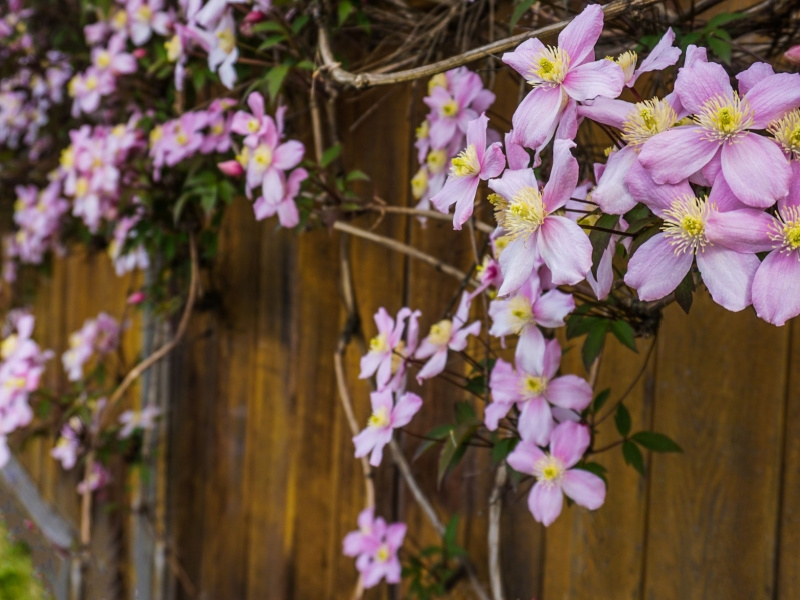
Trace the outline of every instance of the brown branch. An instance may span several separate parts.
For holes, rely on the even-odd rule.
[[[331,46],[328,32],[317,15],[319,26],[318,46],[323,63],[323,68],[329,72],[331,77],[336,83],[361,89],[382,85],[388,85],[428,77],[490,56],[496,53],[510,49],[532,37],[547,38],[558,33],[570,23],[571,19],[552,24],[538,29],[513,36],[473,49],[463,53],[428,65],[387,74],[369,73],[351,73],[343,69],[335,59]],[[611,18],[660,2],[662,0],[616,0],[603,7],[606,19]]]
[[[368,204],[363,207],[364,210],[369,210],[382,213],[393,213],[409,215],[446,221],[452,221],[453,215],[448,213],[442,213],[437,211],[418,209],[410,207],[385,205],[383,204]],[[478,230],[489,234],[493,233],[495,228],[491,225],[483,222],[475,220],[475,226]]]
[[[491,492],[490,498],[488,538],[489,556],[489,574],[493,600],[505,600],[500,557],[500,523],[502,511],[502,491],[507,479],[507,471],[503,463],[497,470],[494,486]]]
[[[467,279],[467,274],[449,264],[443,262],[428,254],[424,253],[409,245],[397,241],[390,238],[373,233],[341,221],[336,221],[333,226],[334,229],[374,242],[388,248],[417,259],[430,265],[440,272],[447,274],[461,281]]]

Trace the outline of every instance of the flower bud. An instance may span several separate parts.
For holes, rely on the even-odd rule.
[[[797,65],[800,65],[800,45],[795,45],[788,50],[784,53],[784,57],[790,62]]]

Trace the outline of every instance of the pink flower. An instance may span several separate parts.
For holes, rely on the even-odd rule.
[[[141,291],[138,291],[133,293],[129,296],[127,300],[127,304],[132,305],[137,305],[144,301],[146,297],[145,293]]]
[[[367,428],[352,438],[356,448],[355,457],[360,458],[370,453],[370,465],[379,466],[382,459],[383,449],[392,439],[393,430],[407,425],[422,406],[422,399],[415,394],[408,392],[398,396],[395,404],[393,406],[393,394],[389,389],[371,393],[370,397],[373,412],[369,419]]]
[[[89,476],[77,485],[77,491],[80,495],[90,491],[93,492],[105,487],[111,480],[111,474],[103,465],[96,461],[92,466],[92,471]]]
[[[800,45],[793,46],[784,53],[784,57],[790,62],[794,64],[800,64]]]
[[[440,212],[447,213],[450,205],[456,204],[454,219],[454,229],[459,230],[473,213],[473,204],[480,180],[485,180],[500,175],[505,165],[505,159],[499,141],[486,148],[486,131],[489,119],[483,113],[480,117],[470,122],[467,129],[467,146],[452,162],[451,172],[442,190],[430,200]]]
[[[163,5],[163,0],[128,0],[125,4],[130,32],[132,42],[139,47],[149,41],[154,31],[163,36],[168,35],[171,18],[168,13],[162,11]]]
[[[469,316],[470,302],[469,294],[464,292],[457,310],[452,320],[444,319],[433,325],[430,330],[429,334],[421,343],[415,354],[416,358],[422,359],[430,357],[426,363],[420,370],[417,375],[418,382],[435,376],[442,372],[446,366],[448,349],[458,352],[463,351],[467,345],[467,339],[469,335],[478,335],[481,328],[481,321],[475,321],[467,325],[467,320]]]
[[[719,172],[735,194],[743,203],[756,207],[768,207],[788,194],[790,168],[779,147],[771,140],[750,131],[764,128],[800,105],[800,74],[768,74],[764,71],[751,71],[740,85],[743,97],[733,92],[728,75],[720,64],[697,62],[690,68],[681,69],[675,87],[683,106],[695,115],[695,125],[677,127],[649,139],[642,147],[639,160],[658,184],[676,184],[700,171],[708,182],[715,181]],[[763,178],[764,172],[769,172],[771,177]]]
[[[633,87],[637,79],[642,73],[658,70],[662,70],[669,66],[676,64],[680,57],[681,50],[673,46],[675,35],[671,27],[670,27],[665,34],[637,69],[636,64],[637,54],[631,51],[623,53],[616,61],[623,70],[627,87]]]
[[[756,271],[752,281],[752,298],[754,307],[759,317],[775,325],[781,326],[789,319],[800,314],[800,163],[792,162],[792,176],[789,196],[779,202],[776,217],[754,209],[742,209],[713,215],[707,226],[708,237],[714,244],[742,252],[750,259],[755,258]],[[754,252],[770,252],[760,264],[754,256]]]
[[[358,521],[360,529],[345,536],[343,552],[346,556],[357,556],[356,566],[362,577],[362,582],[365,588],[373,587],[384,577],[388,583],[396,584],[401,582],[401,567],[397,553],[403,542],[407,526],[403,523],[396,523],[389,525],[380,517],[373,520],[374,508],[366,508],[359,516]]]
[[[261,195],[253,204],[256,220],[262,220],[277,213],[281,226],[289,228],[297,226],[300,220],[298,210],[294,200],[299,195],[301,183],[309,177],[307,171],[301,167],[291,172],[284,183],[284,173],[280,173],[281,185],[283,189],[283,197],[276,203],[270,203]]]
[[[507,458],[508,464],[517,471],[535,476],[538,480],[531,490],[528,500],[528,506],[535,519],[547,526],[553,523],[562,510],[563,499],[562,492],[578,504],[591,510],[597,509],[604,503],[606,491],[605,483],[597,476],[585,470],[571,468],[581,459],[590,443],[590,434],[587,427],[567,420],[552,431],[549,453],[545,453],[531,441],[523,440]]]
[[[504,54],[503,60],[523,76],[533,88],[513,114],[513,126],[518,143],[532,149],[540,149],[551,139],[555,130],[565,115],[570,115],[569,106],[600,96],[616,98],[623,89],[625,79],[621,68],[615,62],[607,60],[594,61],[594,47],[603,28],[603,15],[600,5],[588,5],[558,36],[558,47],[546,46],[537,39],[526,40],[513,52]],[[573,127],[574,123],[566,123],[568,129]]]
[[[498,295],[505,295],[519,288],[530,276],[540,257],[552,273],[553,284],[574,284],[582,280],[591,267],[591,245],[587,236],[578,225],[566,217],[553,214],[566,203],[576,186],[578,178],[578,164],[569,149],[575,145],[569,140],[555,140],[553,166],[548,182],[541,193],[532,170],[506,171],[502,178],[490,181],[488,186],[499,195],[494,198],[495,214],[499,224],[510,241],[500,255],[499,260],[504,279]]]
[[[389,315],[385,308],[381,307],[374,316],[378,331],[377,335],[370,340],[368,353],[361,358],[360,365],[361,371],[358,378],[364,379],[376,374],[376,383],[379,390],[383,390],[387,386],[392,375],[393,356],[395,352],[403,352],[405,344],[402,339],[406,324],[406,320],[413,312],[408,308],[402,308],[398,313],[396,322]]]
[[[537,328],[529,328],[521,335],[515,354],[516,370],[502,359],[498,359],[492,372],[490,382],[493,401],[485,410],[485,424],[489,430],[496,430],[500,419],[505,417],[515,403],[520,412],[518,428],[522,438],[540,445],[547,445],[553,426],[553,416],[550,405],[569,410],[581,411],[592,401],[592,390],[587,381],[574,375],[557,376],[561,358],[561,349],[557,340],[545,340]]]
[[[742,310],[752,302],[751,286],[760,261],[752,254],[744,254],[710,242],[705,231],[713,213],[743,206],[731,192],[721,175],[717,179],[708,198],[697,198],[688,183],[659,186],[647,180],[642,172],[634,172],[628,180],[635,195],[665,220],[662,231],[647,241],[635,251],[629,262],[624,282],[638,291],[640,299],[649,301],[661,298],[675,290],[691,268],[695,258],[702,277],[716,303],[734,312]]]
[[[131,436],[135,429],[148,430],[153,428],[155,424],[155,420],[160,414],[160,409],[154,405],[150,405],[139,411],[129,410],[124,411],[119,417],[119,421],[123,426],[119,433],[119,438],[123,439]]]
[[[130,54],[125,51],[125,38],[119,34],[111,37],[109,41],[107,49],[94,48],[91,53],[92,63],[99,73],[110,73],[115,76],[122,74],[127,74],[135,72],[137,67],[135,58]]]
[[[60,462],[65,470],[69,470],[75,465],[80,445],[79,435],[84,430],[83,425],[78,417],[72,417],[61,429],[60,436],[55,447],[50,451],[51,456]]]
[[[534,328],[538,325],[548,328],[554,328],[564,326],[564,318],[575,309],[575,303],[572,296],[554,289],[542,294],[538,276],[534,272],[525,283],[517,290],[516,294],[504,299],[493,300],[490,305],[489,310],[493,323],[489,333],[497,338],[509,335],[519,335],[528,328]]]
[[[70,381],[79,381],[83,376],[83,365],[90,359],[94,352],[104,355],[114,351],[118,345],[121,329],[116,320],[102,311],[96,319],[87,319],[80,330],[70,335],[69,340],[70,347],[62,356],[62,361]]]

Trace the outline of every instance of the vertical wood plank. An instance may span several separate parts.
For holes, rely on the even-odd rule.
[[[680,598],[688,600],[714,597],[771,598],[774,588],[775,533],[788,342],[788,328],[778,329],[760,320],[749,310],[734,315],[713,304],[705,292],[697,294],[692,313],[687,319],[675,305],[667,309],[658,346],[655,428],[676,440],[687,453],[683,456],[655,456],[653,462],[647,537],[644,597],[649,600]]]

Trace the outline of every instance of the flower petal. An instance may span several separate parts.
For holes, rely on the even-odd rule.
[[[523,100],[513,114],[512,121],[518,143],[528,148],[535,149],[547,141],[552,134],[561,112],[563,101],[563,95],[561,86],[550,87],[538,86],[531,91]]]
[[[714,97],[733,98],[733,92],[728,75],[722,66],[716,63],[697,62],[689,68],[685,67],[680,70],[675,85],[675,89],[679,95],[682,105],[692,113],[699,113],[706,102]]]
[[[565,467],[569,468],[578,462],[583,456],[589,446],[591,440],[591,436],[588,427],[579,424],[572,421],[565,421],[557,426],[552,432],[550,441],[551,451],[552,455],[562,461]]]
[[[786,113],[800,106],[800,73],[779,73],[764,78],[756,83],[744,96],[754,113],[754,121],[750,128],[754,129],[764,129],[774,120],[782,118]]]
[[[616,62],[603,59],[570,69],[562,84],[569,96],[580,102],[593,99],[599,96],[615,98],[621,93],[625,83],[625,77],[621,68]]]
[[[539,232],[527,238],[519,238],[510,242],[500,255],[499,262],[503,278],[503,283],[498,292],[499,296],[507,295],[517,290],[530,276],[535,266],[539,254],[536,242]]]
[[[545,395],[548,401],[553,404],[560,407],[580,411],[587,407],[592,400],[592,388],[586,380],[575,375],[569,375],[558,377],[549,382]]]
[[[604,213],[621,215],[632,209],[637,202],[625,183],[626,178],[632,166],[638,163],[638,155],[635,149],[629,145],[609,155],[604,172],[592,194],[592,199],[600,206]]]
[[[745,95],[758,83],[762,80],[770,76],[775,74],[772,66],[767,63],[762,62],[758,62],[752,64],[748,69],[736,75],[740,95]]]
[[[596,98],[587,104],[583,104],[578,107],[578,114],[600,123],[621,129],[628,116],[634,108],[634,104],[623,100],[607,98],[602,96]]]
[[[508,464],[514,469],[522,473],[532,475],[534,472],[534,464],[545,457],[545,453],[532,442],[523,440],[519,442],[513,451],[508,455],[507,460]]]
[[[774,251],[769,254],[758,269],[754,279],[752,293],[754,307],[758,316],[770,323],[780,326],[790,319],[800,314],[800,256],[796,250],[789,253]]]
[[[647,301],[660,299],[675,290],[691,268],[694,256],[692,252],[680,252],[676,254],[673,247],[663,233],[656,235],[636,250],[629,262],[628,269],[624,279],[626,284],[637,290],[640,299]]]
[[[687,126],[674,128],[651,137],[642,147],[639,157],[640,162],[649,172],[654,181],[659,184],[667,183],[676,184],[686,179],[695,172],[700,170],[712,159],[719,149],[719,142],[706,140],[703,136],[703,129],[697,126]]]
[[[563,206],[570,197],[577,184],[579,175],[579,167],[577,161],[570,151],[575,145],[572,141],[560,139],[554,142],[553,157],[553,166],[551,170],[550,177],[544,188],[542,199],[547,212],[551,213]]]
[[[403,427],[409,423],[414,415],[419,411],[422,405],[422,398],[416,394],[407,392],[400,396],[392,412],[392,428],[398,428]]]
[[[755,274],[760,265],[758,257],[753,254],[744,254],[719,246],[708,245],[697,253],[697,264],[706,285],[714,301],[732,312],[737,312],[752,304],[751,289]]]
[[[559,486],[547,483],[538,482],[533,486],[528,499],[528,507],[536,520],[546,526],[552,524],[559,515],[562,509],[563,501],[563,493]]]
[[[589,5],[566,26],[558,36],[558,45],[569,55],[572,65],[579,65],[594,56],[594,48],[602,31],[604,16],[600,5],[596,4]]]
[[[522,440],[534,442],[538,445],[543,446],[548,443],[553,425],[553,420],[549,404],[544,398],[539,397],[528,400],[524,405],[521,411],[518,423],[518,427]]]
[[[572,469],[564,473],[561,484],[564,493],[579,505],[589,509],[594,510],[603,505],[606,493],[606,487],[604,482],[596,475],[587,471],[579,469]]]
[[[765,208],[788,195],[791,170],[787,161],[780,149],[773,141],[754,133],[750,133],[723,145],[721,158],[722,174],[733,192],[741,201],[751,206]],[[763,177],[766,172],[769,177]]]
[[[565,284],[572,285],[584,279],[592,264],[591,258],[592,248],[588,237],[578,225],[565,217],[549,215],[544,221],[539,232],[537,247],[545,263],[552,272],[552,282],[557,285]]]
[[[773,250],[774,245],[769,235],[777,223],[776,219],[763,211],[755,209],[743,209],[726,212],[711,211],[705,225],[705,232],[709,242],[743,253],[755,253]]]

